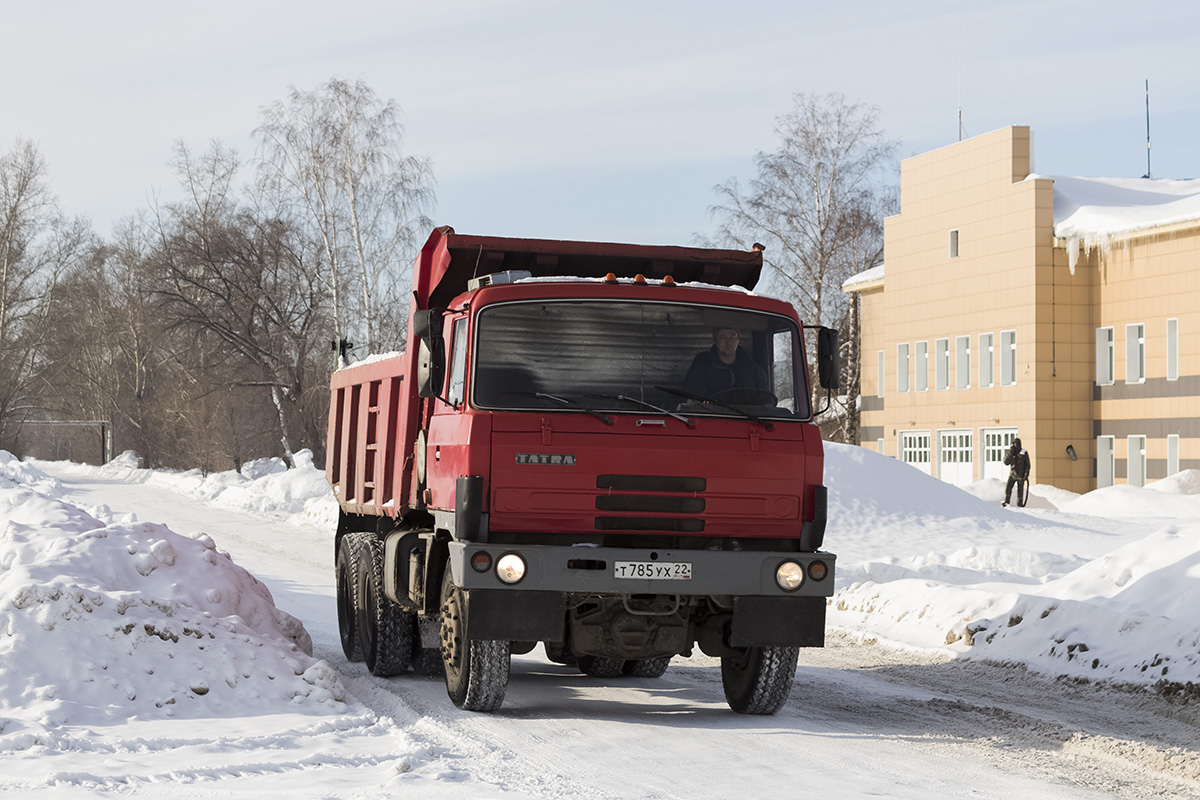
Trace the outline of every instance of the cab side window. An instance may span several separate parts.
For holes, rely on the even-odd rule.
[[[467,318],[463,317],[454,321],[452,335],[452,346],[450,363],[449,378],[448,400],[456,409],[462,404],[464,396],[464,385],[466,368],[467,346]]]

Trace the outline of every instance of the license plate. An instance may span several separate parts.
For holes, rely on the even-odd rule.
[[[683,580],[690,580],[692,576],[692,564],[688,562],[614,562],[614,578],[623,579]]]

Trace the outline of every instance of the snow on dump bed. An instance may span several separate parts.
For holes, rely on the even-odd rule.
[[[0,752],[47,743],[47,732],[64,725],[83,726],[167,718],[206,718],[280,712],[325,714],[342,703],[344,691],[336,671],[311,656],[312,641],[300,621],[276,608],[267,588],[218,549],[209,537],[185,538],[162,525],[126,520],[107,522],[55,496],[56,481],[0,451],[0,635]]]
[[[1200,220],[1200,179],[1176,180],[1172,179],[1094,178],[1050,176],[1054,183],[1054,235],[1068,241],[1069,268],[1074,271],[1081,246],[1087,251],[1097,247],[1106,253],[1114,238],[1145,230]],[[1030,174],[1029,179],[1048,177]]]

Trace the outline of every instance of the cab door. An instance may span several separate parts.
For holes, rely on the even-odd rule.
[[[425,458],[426,486],[430,493],[427,505],[432,509],[453,510],[455,506],[455,486],[457,478],[467,474],[467,454],[470,437],[469,418],[466,414],[465,391],[466,364],[468,355],[468,318],[465,312],[455,315],[447,314],[446,329],[448,336],[447,381],[441,396],[433,400],[433,408],[427,433]]]

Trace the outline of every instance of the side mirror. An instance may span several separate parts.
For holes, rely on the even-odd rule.
[[[428,339],[431,333],[440,336],[441,320],[443,309],[431,308],[423,310],[418,310],[413,313],[412,323],[414,335],[419,339]]]
[[[832,328],[822,327],[817,330],[817,356],[818,378],[821,387],[827,389],[835,389],[839,387],[839,377],[840,371],[839,360],[838,331]]]
[[[414,335],[418,338],[419,348],[416,367],[417,388],[420,397],[438,397],[444,381],[445,364],[444,340],[441,330],[443,309],[427,309],[415,312],[412,320]]]

